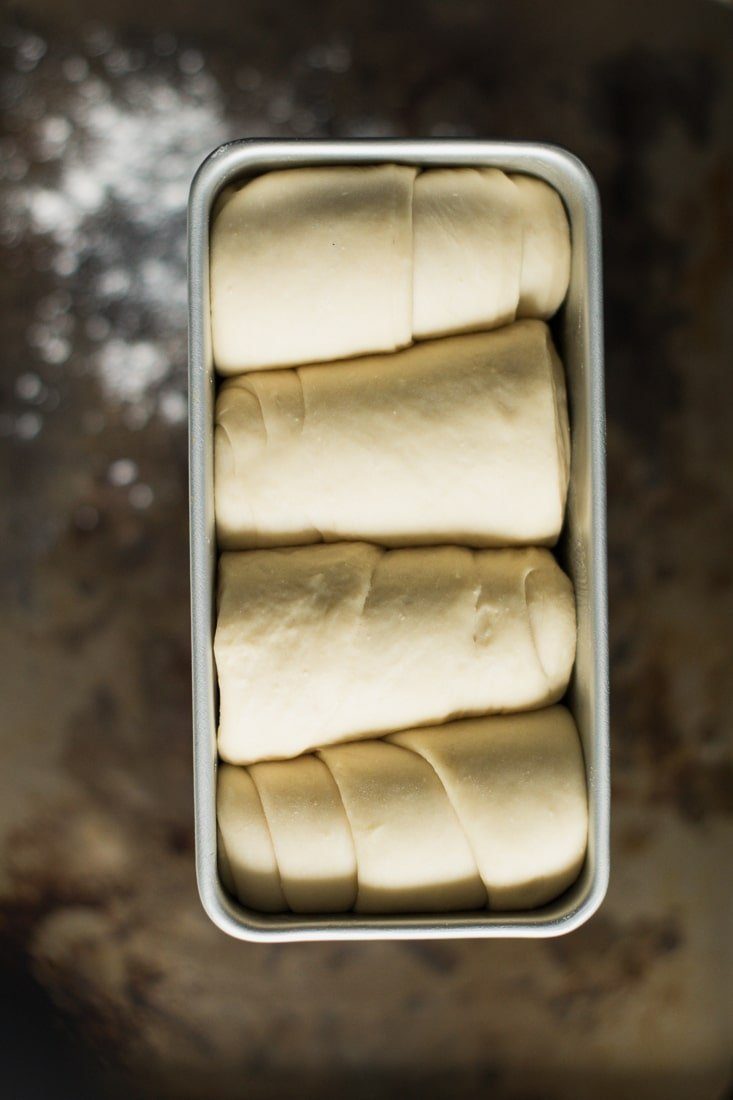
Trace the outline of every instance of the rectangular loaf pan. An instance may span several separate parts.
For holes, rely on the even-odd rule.
[[[590,917],[605,896],[609,871],[609,774],[604,425],[600,216],[599,199],[593,179],[581,161],[565,151],[548,145],[470,140],[346,140],[312,141],[242,140],[223,145],[204,161],[193,180],[189,200],[189,425],[194,774],[197,882],[203,906],[216,925],[237,938],[259,941],[555,936],[573,930]],[[217,696],[213,653],[216,565],[213,481],[213,414],[215,383],[211,349],[209,295],[209,224],[213,204],[224,186],[270,170],[314,165],[377,164],[389,161],[421,166],[487,166],[539,176],[561,194],[571,222],[572,258],[569,294],[552,327],[567,374],[572,436],[572,465],[566,524],[559,555],[576,588],[579,648],[568,700],[583,742],[589,795],[589,841],[587,859],[577,883],[551,904],[533,911],[493,914],[488,911],[397,916],[260,914],[242,907],[225,892],[218,877],[216,832]]]

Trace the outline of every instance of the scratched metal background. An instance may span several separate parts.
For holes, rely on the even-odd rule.
[[[731,1088],[730,858],[733,829],[731,644],[733,480],[733,10],[708,0],[583,4],[318,0],[308,3],[18,0],[6,7],[0,52],[0,289],[1,603],[0,944],[5,1090],[12,1098],[117,1095],[201,1100],[222,1097],[444,1097],[571,1100],[588,1096],[712,1100]],[[549,942],[255,946],[228,941],[202,915],[193,881],[186,498],[184,201],[191,172],[204,153],[229,136],[470,135],[554,141],[579,153],[599,180],[604,207],[606,303],[614,821],[612,886],[601,914],[572,936]]]

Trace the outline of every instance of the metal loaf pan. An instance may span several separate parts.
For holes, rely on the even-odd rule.
[[[200,167],[192,183],[189,204],[189,280],[190,512],[196,863],[201,902],[215,924],[237,938],[264,941],[494,937],[549,937],[573,930],[590,917],[604,899],[609,873],[609,773],[604,430],[600,215],[598,193],[589,171],[572,154],[548,145],[470,140],[361,140],[293,141],[241,140],[219,147]],[[367,164],[398,162],[423,166],[491,166],[541,177],[562,196],[570,219],[573,245],[570,287],[567,300],[552,325],[567,375],[572,437],[572,466],[566,527],[559,554],[575,585],[578,620],[578,651],[569,700],[583,741],[589,796],[590,824],[587,860],[577,882],[556,901],[538,910],[495,914],[488,911],[436,915],[372,916],[355,915],[265,915],[242,908],[225,892],[218,877],[216,844],[217,694],[212,645],[214,625],[216,554],[213,484],[213,410],[215,383],[211,352],[209,292],[209,224],[213,204],[224,186],[270,170],[313,165]]]

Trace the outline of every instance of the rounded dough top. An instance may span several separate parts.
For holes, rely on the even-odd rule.
[[[535,177],[516,175],[511,177],[518,191],[523,227],[521,278],[517,317],[549,318],[556,312],[566,295],[570,278],[571,248],[570,231],[566,212],[559,194],[547,183]]]

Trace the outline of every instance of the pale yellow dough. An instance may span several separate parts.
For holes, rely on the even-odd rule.
[[[583,864],[587,844],[588,812],[583,754],[573,718],[563,706],[553,706],[539,711],[456,721],[447,725],[405,730],[382,740],[370,740],[323,748],[318,755],[240,768],[222,765],[219,784],[220,866],[223,882],[247,905],[267,911],[288,907],[296,912],[441,912],[488,907],[498,911],[532,909],[551,901],[574,882]]]
[[[522,214],[517,189],[508,177],[499,169],[447,168],[429,170],[417,175],[414,186],[413,213],[413,336],[420,339],[450,333],[496,327],[514,320],[519,300],[522,253]]]
[[[517,317],[549,318],[556,312],[566,295],[570,276],[571,249],[569,225],[563,204],[557,192],[545,182],[530,176],[517,175],[511,177],[518,190],[522,214],[523,236],[520,295],[517,311]]]
[[[486,905],[486,894],[471,851],[453,810],[433,769],[418,755],[378,740],[326,748],[321,754],[338,784],[352,829],[357,858],[358,880],[356,911],[374,913],[458,910]],[[292,764],[293,769],[300,767],[300,759]],[[273,770],[284,766],[272,763]]]
[[[341,540],[364,539],[388,545],[446,542],[477,546],[552,543],[562,527],[568,479],[569,445],[567,405],[562,368],[545,323],[526,320],[500,330],[430,341],[393,355],[249,375],[230,380],[221,388],[216,405],[215,454],[216,517],[219,542],[225,549]]]
[[[218,371],[228,374],[301,362],[335,359],[376,351],[391,351],[411,341],[412,283],[412,191],[415,169],[405,166],[385,165],[376,167],[301,168],[267,173],[224,195],[214,215],[211,236],[211,325],[214,360]]]
[[[253,765],[250,770],[265,812],[279,869],[283,893],[290,909],[296,912],[340,912],[352,909],[356,896],[356,862],[351,832],[338,789],[330,772],[321,760],[310,754],[296,760]]]
[[[581,746],[573,718],[564,707],[558,706],[531,713],[457,722],[443,728],[412,730],[396,734],[389,740],[422,755],[435,770],[445,788],[471,846],[488,893],[489,907],[498,910],[524,909],[538,907],[557,896],[576,879],[584,858],[587,840],[587,798]]]
[[[217,802],[219,861],[223,881],[229,890],[235,894],[244,905],[265,912],[281,912],[288,908],[281,887],[277,864],[268,827],[260,800],[252,779],[246,770],[221,764],[218,771]]]
[[[289,169],[266,173],[224,193],[213,212],[210,247],[211,334],[215,365],[223,375],[398,350],[416,339],[497,327],[521,317],[549,317],[557,310],[567,291],[570,263],[570,234],[564,207],[557,193],[543,181],[525,175],[508,176],[497,168],[445,168],[420,172],[405,165]]]
[[[363,542],[222,554],[219,571],[219,611],[214,645],[220,688],[219,750],[223,758],[235,764],[290,757],[319,746],[461,716],[538,707],[557,700],[566,688],[574,658],[576,629],[573,587],[548,550],[530,549],[470,551],[456,546],[386,551]]]

